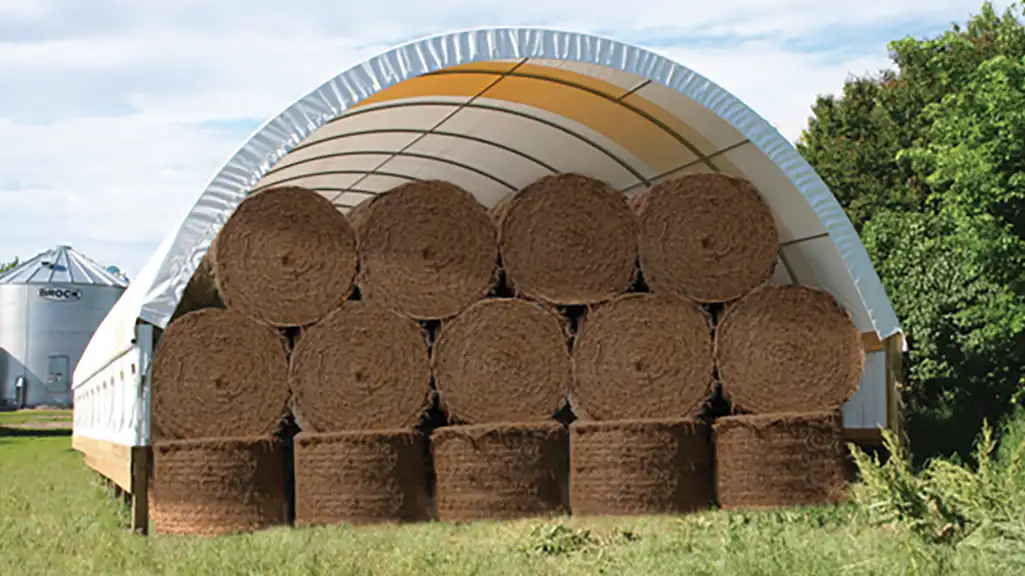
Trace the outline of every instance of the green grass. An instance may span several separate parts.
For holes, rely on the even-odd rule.
[[[248,535],[203,539],[154,535],[147,538],[131,535],[122,528],[127,513],[70,448],[69,436],[0,436],[0,556],[8,574],[31,575],[237,575],[492,575],[737,575],[837,576],[842,575],[1011,575],[1003,553],[984,547],[938,543],[899,523],[883,527],[855,507],[752,513],[709,512],[678,518],[580,519],[464,524],[435,524],[364,528],[275,529]]]
[[[70,426],[73,416],[73,410],[17,410],[19,411],[0,412],[0,426],[31,426],[37,423],[45,425],[52,425],[60,423],[66,423]]]

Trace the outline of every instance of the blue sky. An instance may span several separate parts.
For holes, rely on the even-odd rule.
[[[69,244],[102,263],[119,265],[133,278],[165,235],[174,230],[213,175],[258,125],[319,84],[356,63],[400,42],[445,30],[479,26],[534,25],[600,33],[650,47],[707,76],[748,103],[792,140],[799,136],[817,94],[838,92],[849,73],[862,74],[889,66],[885,42],[902,37],[932,35],[978,11],[981,0],[718,0],[632,0],[624,13],[621,0],[420,1],[350,2],[255,0],[0,0],[0,261],[18,256],[24,259],[57,244]]]

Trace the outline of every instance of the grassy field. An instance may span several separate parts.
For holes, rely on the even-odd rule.
[[[21,411],[0,412],[0,426],[15,427],[23,427],[32,428],[67,427],[71,425],[72,417],[72,410],[19,410]]]
[[[709,512],[681,518],[561,519],[516,522],[362,528],[277,529],[249,535],[209,539],[163,536],[137,537],[122,529],[127,510],[83,464],[80,455],[72,450],[66,430],[0,429],[0,556],[10,575],[135,575],[158,574],[203,575],[447,575],[689,575],[931,575],[935,574],[1008,575],[1007,555],[987,548],[930,541],[904,525],[882,526],[867,521],[857,507],[756,513]]]

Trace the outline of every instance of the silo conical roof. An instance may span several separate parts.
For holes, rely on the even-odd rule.
[[[83,285],[127,287],[128,281],[110,272],[103,266],[67,245],[60,245],[55,248],[45,251],[22,263],[0,276],[0,284],[49,284],[53,283]]]

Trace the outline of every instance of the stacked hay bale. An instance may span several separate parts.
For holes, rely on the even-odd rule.
[[[427,401],[430,376],[426,343],[419,325],[372,301],[348,301],[321,321],[305,331],[293,354],[290,381],[294,394],[294,411],[301,431],[295,438],[296,525],[415,521],[427,518],[428,506],[423,460],[424,436],[414,429]]]
[[[719,502],[725,508],[812,505],[839,501],[846,491],[845,454],[841,407],[855,393],[863,370],[864,354],[859,331],[831,294],[807,286],[761,286],[728,308],[716,334],[716,358],[724,394],[742,415],[723,418],[715,425]]]
[[[730,403],[732,414],[714,422],[716,489],[719,505],[729,508],[817,504],[836,500],[843,493],[844,473],[841,406],[853,394],[860,378],[863,361],[860,336],[849,317],[829,293],[804,286],[768,284],[777,261],[779,238],[771,212],[755,187],[745,180],[720,174],[699,174],[662,182],[633,200],[641,222],[640,265],[648,286],[655,294],[675,294],[697,302],[723,306],[715,333],[715,363],[723,397]]]
[[[289,343],[279,329],[305,325],[321,317],[348,297],[356,270],[355,237],[346,220],[329,202],[312,192],[297,188],[278,188],[245,199],[224,226],[192,287],[181,311],[163,333],[154,356],[152,371],[152,427],[154,439],[153,518],[159,533],[218,534],[245,531],[287,523],[289,512],[286,496],[288,454],[285,442],[278,435],[288,414]],[[210,277],[215,278],[216,290],[210,288]]]
[[[559,174],[538,180],[500,202],[491,210],[497,229],[505,290],[512,296],[481,301],[442,327],[433,354],[434,374],[441,402],[454,424],[436,431],[432,442],[437,480],[437,516],[442,520],[519,517],[558,514],[568,512],[569,441],[567,429],[553,417],[565,404],[573,380],[570,350],[571,328],[559,307],[598,303],[623,292],[634,282],[636,271],[636,220],[621,194],[599,181],[576,174]]]
[[[295,412],[302,430],[295,442],[296,524],[399,522],[426,520],[430,515],[426,435],[417,427],[432,398],[429,342],[419,321],[436,321],[452,317],[488,293],[498,266],[494,228],[484,208],[467,192],[446,182],[428,181],[399,186],[361,205],[349,215],[358,243],[360,300],[348,301],[304,333],[292,358],[291,375]]]
[[[157,350],[153,373],[153,423],[155,438],[154,516],[159,531],[215,534],[287,523],[288,482],[293,473],[297,525],[515,518],[556,514],[686,513],[719,503],[726,508],[832,502],[844,494],[841,406],[858,386],[863,360],[860,335],[832,295],[809,287],[771,285],[780,242],[771,213],[751,183],[721,174],[690,175],[658,184],[630,200],[604,183],[579,174],[558,174],[535,181],[488,211],[468,192],[444,181],[411,182],[371,198],[344,216],[321,195],[295,187],[272,188],[246,199],[229,219],[193,279]],[[301,429],[292,446],[276,437],[291,416]],[[717,397],[730,401],[731,413],[713,419],[708,406]],[[443,412],[445,424],[431,431],[430,413]],[[568,428],[555,417],[569,410],[577,419]]]
[[[467,520],[555,514],[566,512],[563,484],[567,474],[568,448],[565,427],[551,418],[565,399],[571,376],[566,334],[558,316],[530,301],[508,298],[483,300],[442,326],[432,356],[435,380],[441,404],[451,423],[432,434],[432,448],[436,482],[436,504],[438,520]]]
[[[690,202],[677,194],[673,182],[657,186],[631,200],[637,222],[637,251],[640,275],[649,291],[620,296],[589,310],[579,325],[573,352],[574,366],[573,407],[580,420],[573,424],[571,438],[571,497],[574,514],[630,514],[683,513],[707,507],[713,503],[712,449],[709,424],[699,419],[715,389],[712,350],[712,317],[700,304],[720,296],[712,292],[722,283],[721,256],[702,263],[700,250],[715,243],[718,252],[729,255],[731,250],[718,248],[731,228],[696,222],[700,208],[676,209]],[[737,290],[736,286],[720,286],[727,291]]]
[[[636,279],[638,224],[622,194],[600,181],[582,175],[569,173],[544,177],[507,197],[491,210],[498,225],[501,256],[507,283],[518,297],[558,306],[597,304],[627,291]]]
[[[771,212],[754,186],[747,181],[720,173],[690,175],[664,181],[632,198],[640,223],[639,262],[644,279],[652,292],[673,294],[701,303],[711,304],[734,301],[771,278],[777,261],[779,238]]]
[[[574,347],[574,408],[580,419],[571,426],[571,498],[574,514],[642,514],[681,513],[709,507],[713,502],[712,457],[709,424],[697,419],[712,392],[713,375],[711,323],[701,306],[673,294],[626,294],[590,311],[581,324]]]

